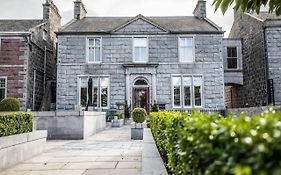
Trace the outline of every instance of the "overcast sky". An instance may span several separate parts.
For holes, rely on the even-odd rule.
[[[86,16],[135,16],[139,14],[143,14],[145,16],[191,16],[198,0],[83,0],[83,1],[88,12]],[[33,18],[38,19],[42,18],[42,4],[45,0],[0,0],[0,19],[28,19]],[[213,0],[207,0],[207,17],[223,28],[224,32],[226,30],[225,37],[227,37],[233,21],[233,10],[229,9],[225,15],[222,15],[221,11],[214,12],[214,8],[212,5]],[[67,22],[73,18],[73,0],[53,0],[58,7],[61,15],[63,24]]]

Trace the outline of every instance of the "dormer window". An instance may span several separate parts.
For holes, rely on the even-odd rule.
[[[147,38],[133,38],[133,62],[140,63],[144,63],[148,62],[148,43]]]
[[[194,41],[193,37],[179,37],[179,61],[185,63],[192,63],[194,60]]]
[[[101,38],[88,38],[87,41],[87,62],[90,63],[100,63],[101,61]]]

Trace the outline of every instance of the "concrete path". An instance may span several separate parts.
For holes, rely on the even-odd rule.
[[[121,128],[111,128],[101,132],[85,140],[79,141],[49,141],[46,151],[40,155],[15,166],[3,172],[0,172],[0,175],[141,175],[142,141],[132,141],[130,138],[130,126],[126,126]]]

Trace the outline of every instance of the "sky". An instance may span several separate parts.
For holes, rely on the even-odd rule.
[[[191,16],[198,0],[82,0],[88,13],[87,12],[87,16],[135,16],[139,14],[146,16]],[[45,0],[0,0],[0,19],[42,19],[42,4]],[[233,19],[233,12],[232,7],[223,15],[219,9],[216,13],[212,4],[213,0],[207,0],[207,17],[221,27],[226,32],[224,37],[227,37],[232,25]],[[73,6],[74,8],[73,0],[53,0],[57,6],[62,17],[62,25],[69,21],[73,18]]]

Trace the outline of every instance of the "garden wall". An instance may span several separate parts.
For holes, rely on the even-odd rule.
[[[48,135],[47,139],[54,140],[62,139],[67,140],[73,140],[84,139],[91,135],[92,135],[106,128],[106,113],[102,112],[86,111],[72,111],[68,112],[62,111],[60,112],[33,112],[34,122],[34,129],[39,130],[48,130]]]
[[[0,171],[3,169],[8,168],[22,161],[23,161],[43,152],[46,143],[47,131],[36,131],[34,132],[26,133],[14,135],[3,137],[0,138]]]
[[[268,107],[264,106],[259,106],[261,107],[257,107],[241,108],[230,108],[226,109],[226,115],[230,114],[231,113],[236,113],[234,114],[238,115],[242,112],[246,112],[249,116],[252,116],[257,115],[264,111],[268,109]],[[279,108],[281,107],[276,107]]]

